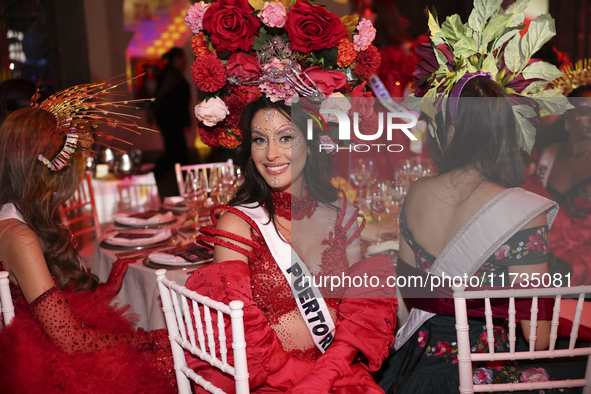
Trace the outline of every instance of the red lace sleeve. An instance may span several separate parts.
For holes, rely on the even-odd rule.
[[[127,343],[142,350],[151,350],[153,346],[151,337],[147,332],[140,330],[134,333],[124,333],[114,329],[108,332],[99,331],[87,326],[76,318],[65,295],[58,287],[54,286],[35,299],[29,306],[34,318],[46,335],[55,343],[68,354],[76,352],[87,352],[111,348],[119,343]]]

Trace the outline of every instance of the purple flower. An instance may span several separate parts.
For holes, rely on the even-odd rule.
[[[542,368],[538,368],[532,367],[523,371],[520,379],[523,382],[544,382],[549,380],[549,376],[547,372]]]
[[[490,370],[486,368],[480,367],[482,368],[479,368],[473,372],[473,383],[478,385],[483,384],[491,383],[492,382],[492,378],[493,372]]]
[[[426,94],[430,87],[426,80],[440,68],[433,48],[431,43],[427,42],[419,45],[415,50],[417,54],[422,58],[417,64],[417,68],[413,73],[414,81],[412,87],[416,96],[418,97],[422,97]],[[444,44],[438,46],[438,49],[442,50],[448,61],[448,69],[452,72],[455,66],[455,62],[448,46]]]

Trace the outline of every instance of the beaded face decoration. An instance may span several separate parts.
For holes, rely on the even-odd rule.
[[[116,140],[131,145],[131,143],[99,130],[100,126],[108,126],[114,128],[122,128],[140,134],[139,130],[156,131],[139,125],[132,119],[139,119],[139,116],[117,111],[104,109],[108,107],[138,110],[140,108],[130,104],[140,102],[151,101],[155,99],[142,99],[109,101],[104,98],[106,94],[118,96],[126,93],[114,90],[132,80],[125,79],[117,81],[105,81],[98,83],[78,85],[54,94],[38,105],[33,102],[34,106],[52,113],[56,117],[58,134],[65,138],[64,146],[51,160],[39,152],[37,159],[52,171],[58,171],[65,167],[78,149],[85,149],[93,143],[92,135],[102,136],[109,140]],[[120,151],[120,149],[101,143],[101,144]]]

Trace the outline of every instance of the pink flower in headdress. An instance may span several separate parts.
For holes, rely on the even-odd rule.
[[[229,113],[228,107],[224,101],[218,97],[210,98],[199,103],[195,108],[195,112],[196,118],[200,121],[205,125],[210,127],[214,126],[221,121],[224,120]]]
[[[376,36],[376,30],[370,21],[366,19],[361,19],[357,27],[359,34],[354,36],[353,40],[355,44],[355,50],[359,52],[367,49],[372,43]]]
[[[287,105],[291,105],[291,99],[296,92],[289,82],[277,83],[266,81],[259,86],[261,91],[273,102],[283,100]],[[273,69],[279,72],[283,70],[288,64],[288,63],[283,62],[276,58],[274,58],[268,63],[262,66],[262,68],[265,74],[270,74]]]
[[[186,25],[190,28],[193,33],[199,33],[203,28],[203,17],[210,4],[205,3],[203,0],[190,6],[186,13],[185,21]]]
[[[287,11],[284,5],[280,2],[266,2],[264,6],[260,12],[258,16],[262,21],[266,25],[270,27],[276,27],[281,28],[285,26],[287,17]]]

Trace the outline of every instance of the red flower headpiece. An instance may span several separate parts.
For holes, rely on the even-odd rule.
[[[380,55],[372,42],[375,37],[375,29],[370,22],[356,15],[340,18],[335,14],[318,5],[309,4],[307,0],[252,1],[244,0],[218,0],[210,4],[201,1],[191,6],[186,13],[186,22],[193,32],[192,46],[196,59],[191,69],[194,83],[207,97],[195,107],[195,115],[200,122],[199,134],[203,142],[210,146],[222,146],[233,148],[239,145],[242,139],[242,132],[238,127],[240,112],[245,105],[264,94],[272,101],[282,100],[289,105],[301,96],[318,105],[325,97],[350,95],[355,87],[363,89],[365,85],[364,81],[377,71],[380,63]]]

